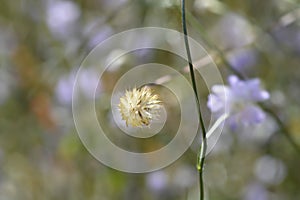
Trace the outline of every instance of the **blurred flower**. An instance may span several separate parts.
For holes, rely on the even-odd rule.
[[[229,86],[220,85],[216,85],[211,88],[213,93],[209,95],[207,105],[213,114],[214,114],[218,117],[222,115],[226,110],[230,116],[227,120],[231,129],[236,129],[240,123],[241,124],[246,126],[261,123],[266,117],[265,113],[254,103],[264,101],[269,99],[269,93],[266,91],[261,89],[259,79],[253,79],[244,81],[238,79],[238,77],[232,75],[228,78]]]
[[[254,65],[257,61],[257,52],[252,49],[249,49],[244,48],[240,49],[232,51],[226,55],[231,66],[240,72],[243,72],[248,68]]]
[[[70,1],[58,1],[54,3],[50,3],[50,4],[47,9],[47,23],[51,31],[56,34],[64,36],[69,34],[72,27],[77,19],[79,18],[80,14],[80,10],[76,4],[74,2]]]
[[[86,30],[84,30],[84,34],[86,38],[90,38],[88,43],[88,47],[90,48],[94,48],[96,46],[101,42],[102,42],[110,36],[113,35],[114,31],[112,27],[108,25],[104,25],[98,28],[97,27],[98,23],[95,22],[97,21],[93,21],[93,23],[90,23],[86,28]]]
[[[95,93],[94,89],[97,87],[98,83],[98,77],[93,69],[82,69],[79,74],[77,78],[78,84],[83,94],[87,98],[93,98]],[[56,96],[60,103],[65,104],[71,104],[72,102],[72,97],[73,87],[76,79],[76,73],[72,72],[68,75],[66,75],[61,78],[58,83],[56,89]]]
[[[151,120],[158,115],[158,113],[161,108],[161,103],[163,103],[159,100],[159,96],[155,94],[153,94],[152,90],[148,87],[143,87],[137,89],[135,88],[131,91],[126,91],[125,95],[124,96],[120,98],[119,108],[122,118],[122,119],[126,121],[126,125],[130,124],[131,126],[136,127],[144,125],[149,125]]]
[[[168,178],[167,174],[162,171],[156,171],[158,172],[154,172],[147,175],[146,180],[147,186],[151,189],[155,191],[160,191],[167,187],[168,182]]]
[[[215,41],[215,43],[223,49],[232,49],[244,46],[250,44],[254,41],[255,37],[255,35],[253,29],[251,25],[247,20],[247,19],[242,16],[235,13],[230,13],[225,15],[224,15],[212,30],[211,34]]]
[[[251,183],[246,189],[245,195],[243,199],[246,200],[269,200],[269,193],[265,187],[264,186],[264,185],[257,183]]]
[[[65,104],[71,104],[72,100],[72,90],[75,79],[75,77],[73,73],[72,75],[68,76],[63,76],[59,81],[56,88],[56,95],[60,103]]]
[[[255,174],[256,176],[261,182],[272,185],[277,185],[281,183],[285,177],[286,175],[286,168],[283,162],[282,161],[267,155],[265,155],[257,160],[255,167]]]

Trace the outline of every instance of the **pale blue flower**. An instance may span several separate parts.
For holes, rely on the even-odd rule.
[[[247,101],[248,100],[254,102],[258,102],[263,101],[269,99],[269,93],[266,91],[261,89],[260,84],[260,80],[256,78],[245,81],[239,80],[239,78],[235,76],[230,76],[228,79],[229,84],[231,89],[232,95],[237,98],[243,100]]]
[[[209,95],[207,105],[213,114],[217,117],[221,116],[226,111],[229,115],[227,122],[231,129],[236,129],[239,125],[245,126],[254,125],[262,122],[266,117],[264,111],[255,103],[264,101],[269,99],[269,93],[261,88],[259,79],[252,79],[244,81],[235,76],[230,76],[228,79],[229,86],[221,85],[216,85],[212,87],[212,94]]]

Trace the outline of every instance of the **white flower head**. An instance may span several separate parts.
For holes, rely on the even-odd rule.
[[[130,125],[134,127],[148,126],[150,124],[151,120],[155,119],[159,114],[160,111],[162,107],[162,102],[157,94],[153,94],[153,90],[150,88],[146,86],[139,88],[134,88],[130,91],[126,91],[124,96],[120,98],[120,102],[118,106],[120,112],[123,120],[125,120],[127,126]]]

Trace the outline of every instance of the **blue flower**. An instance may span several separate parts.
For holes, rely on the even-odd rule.
[[[228,79],[229,86],[221,85],[216,85],[212,87],[212,94],[209,95],[208,100],[207,106],[216,117],[218,117],[225,113],[226,111],[229,115],[227,122],[231,129],[235,130],[237,128],[241,125],[244,126],[254,125],[263,122],[266,117],[266,115],[262,109],[255,103],[260,102],[269,99],[269,93],[261,88],[259,79],[241,80],[237,77],[232,75]]]

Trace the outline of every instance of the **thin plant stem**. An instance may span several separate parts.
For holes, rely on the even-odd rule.
[[[200,200],[204,200],[204,187],[203,174],[203,170],[205,159],[205,157],[207,146],[206,132],[203,117],[201,111],[200,102],[197,90],[197,86],[195,77],[194,68],[192,61],[191,54],[189,46],[187,29],[186,25],[185,10],[185,0],[182,0],[181,10],[182,18],[182,26],[184,34],[184,39],[187,55],[189,67],[189,70],[191,79],[196,101],[198,114],[201,128],[202,132],[202,142],[199,153],[197,157],[197,169],[199,173],[199,182],[200,196]]]

